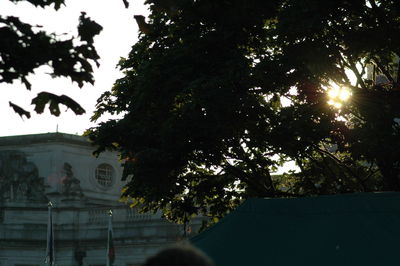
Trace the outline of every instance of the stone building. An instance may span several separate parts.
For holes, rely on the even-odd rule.
[[[93,148],[85,137],[60,133],[43,134],[4,137],[0,137],[0,266],[29,266],[44,265],[46,249],[48,209],[47,205],[50,200],[53,205],[53,217],[55,233],[55,249],[56,265],[61,266],[80,265],[97,266],[106,265],[108,210],[113,209],[114,246],[116,255],[114,266],[130,266],[139,265],[148,257],[164,246],[171,245],[184,236],[183,226],[170,223],[161,218],[161,214],[141,214],[118,201],[123,183],[121,179],[122,169],[115,153],[105,152],[97,158],[92,156]]]

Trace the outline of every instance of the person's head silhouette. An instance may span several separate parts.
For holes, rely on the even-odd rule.
[[[213,266],[211,259],[207,257],[204,253],[197,249],[189,245],[185,245],[179,246],[172,247],[162,250],[158,253],[152,257],[148,258],[144,266]]]

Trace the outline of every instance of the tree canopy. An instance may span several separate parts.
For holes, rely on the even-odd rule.
[[[92,63],[98,64],[99,57],[93,44],[93,39],[95,35],[99,34],[102,29],[100,25],[88,18],[83,11],[79,19],[78,31],[79,37],[62,38],[53,33],[49,33],[42,29],[41,26],[24,23],[20,18],[13,16],[0,16],[0,83],[11,83],[16,80],[22,82],[29,91],[31,88],[31,84],[28,79],[28,75],[34,73],[34,70],[41,66],[46,65],[53,71],[49,74],[53,77],[68,77],[75,82],[81,87],[87,82],[93,84],[94,80],[92,74],[93,70]],[[47,92],[41,92],[32,100],[36,113],[42,113],[48,103],[51,114],[58,116],[60,113],[59,104],[63,104],[75,112],[75,114],[81,114],[85,112],[83,108],[76,102],[72,99],[65,95],[60,96]],[[65,0],[9,0],[15,3],[25,1],[36,7],[43,7],[52,6],[57,10],[64,4]],[[10,102],[10,106],[21,116],[30,117],[30,113],[14,103]]]
[[[175,221],[185,222],[198,213],[218,218],[239,204],[241,200],[251,197],[284,197],[364,191],[400,190],[400,144],[398,62],[400,43],[400,3],[396,0],[347,0],[329,1],[307,0],[231,0],[223,1],[201,0],[147,0],[151,13],[149,17],[135,16],[140,29],[140,37],[127,58],[121,59],[119,66],[124,73],[109,92],[104,93],[98,102],[93,121],[106,114],[119,114],[121,118],[108,120],[89,130],[88,135],[98,147],[97,153],[110,149],[120,152],[124,168],[123,178],[129,181],[122,194],[135,204],[141,204],[143,210],[163,210],[166,217]],[[351,91],[350,101],[333,103],[327,92],[334,87],[345,87]],[[276,170],[288,161],[295,161],[300,171],[275,175]]]

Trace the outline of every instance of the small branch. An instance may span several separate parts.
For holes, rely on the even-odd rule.
[[[378,169],[374,171],[372,171],[372,169],[374,165],[374,163],[372,162],[367,171],[368,172],[370,173],[364,178],[363,182],[365,182],[373,175],[378,172],[379,172],[379,169]]]
[[[374,57],[373,59],[380,71],[387,77],[390,82],[394,83],[394,80],[392,76],[382,64],[379,59],[378,59]]]
[[[346,67],[347,68],[350,68],[350,66],[346,61],[344,55],[344,49],[340,49],[339,53],[340,61],[339,60],[339,65],[342,71],[342,77],[344,80],[345,84],[351,84],[350,80],[347,76],[345,72]]]
[[[353,72],[355,75],[357,79],[357,85],[359,84],[363,89],[367,89],[367,88],[363,80],[362,81],[362,76],[358,70],[355,64],[351,62],[350,64],[350,68]]]
[[[366,188],[364,182],[357,174],[353,172],[351,168],[346,165],[333,155],[330,153],[321,149],[318,147],[316,147],[317,151],[321,152],[327,155],[331,158],[335,160],[338,164],[348,171],[359,183],[364,191],[366,191]]]
[[[366,64],[363,64],[360,60],[359,62],[360,66],[361,64],[362,70],[360,74],[362,78],[363,74],[364,76],[366,72]]]
[[[377,9],[378,7],[375,1],[376,0],[368,0],[368,2],[372,5],[370,6],[374,9]]]

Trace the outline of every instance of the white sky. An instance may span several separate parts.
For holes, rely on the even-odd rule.
[[[55,132],[57,127],[59,132],[75,134],[81,134],[88,128],[94,125],[89,119],[95,108],[96,101],[103,92],[110,89],[116,79],[122,75],[115,67],[120,57],[127,57],[132,45],[137,41],[138,27],[132,15],[140,14],[146,16],[149,12],[143,4],[144,0],[129,0],[130,4],[129,9],[125,9],[122,0],[67,0],[66,5],[56,12],[53,8],[40,9],[26,3],[13,4],[6,0],[0,0],[0,14],[18,16],[25,22],[42,25],[47,32],[54,32],[58,34],[67,33],[74,36],[78,35],[76,29],[81,11],[85,11],[90,18],[102,25],[103,30],[95,39],[95,46],[101,58],[99,68],[95,68],[95,86],[88,84],[80,89],[76,83],[72,83],[69,79],[65,78],[52,79],[46,72],[46,67],[39,69],[35,75],[31,75],[28,79],[32,84],[32,91],[28,91],[20,82],[9,84],[0,83],[1,92],[0,103],[0,136],[16,135]],[[39,115],[34,112],[30,101],[41,91],[48,91],[58,95],[64,94],[74,99],[86,110],[86,114],[77,116],[72,111],[62,107],[62,114],[58,117],[50,115],[48,111],[43,114]],[[28,119],[22,119],[9,106],[9,100],[31,112],[32,117]]]

